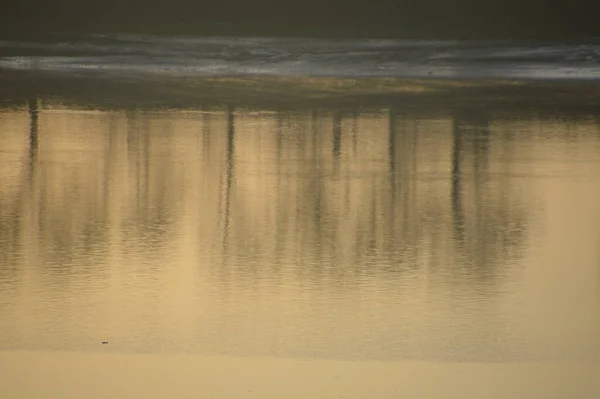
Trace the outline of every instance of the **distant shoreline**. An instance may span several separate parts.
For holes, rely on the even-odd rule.
[[[512,0],[485,2],[485,5],[469,0],[448,1],[444,0],[381,0],[373,2],[357,0],[310,0],[290,2],[278,0],[226,0],[210,3],[192,0],[147,1],[141,0],[99,2],[90,0],[58,0],[52,3],[42,0],[23,2],[9,0],[14,6],[0,16],[0,39],[42,39],[52,32],[74,37],[95,33],[117,33],[165,35],[218,36],[318,37],[325,38],[379,38],[453,40],[578,39],[600,36],[600,29],[591,2],[552,4],[543,0],[523,1]]]
[[[589,113],[596,112],[600,103],[600,82],[580,81],[547,81],[416,79],[388,78],[320,78],[237,76],[205,77],[178,77],[149,74],[141,76],[133,74],[67,73],[42,71],[21,71],[0,69],[0,85],[4,88],[0,94],[0,108],[11,107],[26,103],[32,98],[52,99],[81,106],[116,109],[182,108],[204,106],[229,106],[271,109],[282,108],[286,109],[336,106],[369,108],[396,107],[421,111],[426,113],[454,109],[494,108],[499,111],[505,109],[511,112],[546,112],[555,113],[564,110],[570,113]]]

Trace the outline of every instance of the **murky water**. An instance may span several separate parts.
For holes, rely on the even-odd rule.
[[[237,397],[392,398],[461,398],[478,391],[477,397],[596,398],[600,392],[600,213],[600,128],[597,115],[483,114],[479,111],[422,115],[389,106],[374,109],[325,107],[288,110],[224,107],[158,110],[96,109],[39,99],[0,111],[0,369],[6,377],[0,387],[6,398],[157,397]]]
[[[191,76],[230,76],[234,75],[328,77],[348,77],[463,78],[514,79],[599,80],[600,42],[596,39],[581,41],[466,41],[444,40],[346,39],[254,37],[215,37],[128,35],[94,35],[78,39],[50,36],[44,42],[0,41],[0,68],[24,70],[100,73],[129,72],[137,75],[152,72],[164,75]]]

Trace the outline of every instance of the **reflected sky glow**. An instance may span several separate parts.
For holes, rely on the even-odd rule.
[[[599,359],[599,260],[600,224],[589,222],[600,217],[600,130],[594,118],[512,120],[460,113],[432,118],[415,117],[395,109],[372,111],[326,109],[282,112],[226,108],[151,112],[83,111],[38,100],[27,109],[4,110],[1,115],[0,186],[0,298],[0,349],[98,351],[98,342],[110,340],[112,351],[129,352],[343,359],[475,361],[489,362]]]

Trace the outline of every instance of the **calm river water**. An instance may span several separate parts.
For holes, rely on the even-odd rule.
[[[393,106],[356,107],[328,105],[277,108],[230,105],[149,108],[123,107],[92,106],[55,97],[36,97],[0,110],[0,396],[4,398],[466,398],[598,398],[600,388],[600,113],[470,110],[422,111]]]

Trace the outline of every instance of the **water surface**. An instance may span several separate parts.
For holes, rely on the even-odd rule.
[[[148,106],[148,97],[112,91],[113,98],[76,84],[48,96],[25,79],[19,92],[30,100],[4,97],[0,120],[0,369],[7,377],[0,386],[0,394],[10,398],[151,397],[293,397],[462,398],[477,392],[488,398],[596,398],[600,392],[600,131],[598,114],[579,100],[578,91],[558,86],[568,97],[556,97],[553,108],[506,106],[510,84],[496,88],[505,98],[482,91],[436,100],[435,84],[402,83],[402,102],[385,85],[386,97],[378,97],[372,81],[296,79],[292,90],[262,91],[242,104],[230,85],[218,80],[208,93],[228,93],[211,103],[204,97],[191,97],[195,87],[152,84],[164,91]],[[326,84],[337,100],[315,91],[303,95],[302,87]],[[342,99],[349,91],[373,97]]]
[[[66,37],[50,34],[45,41],[0,41],[0,68],[51,71],[62,71],[110,74],[127,72],[136,74],[157,73],[162,75],[211,76],[252,75],[256,76],[355,77],[449,78],[538,79],[599,79],[600,43],[598,39],[561,41],[555,40],[483,41],[380,39],[347,39],[252,37],[224,37],[164,36],[121,34],[97,34],[83,37]]]

